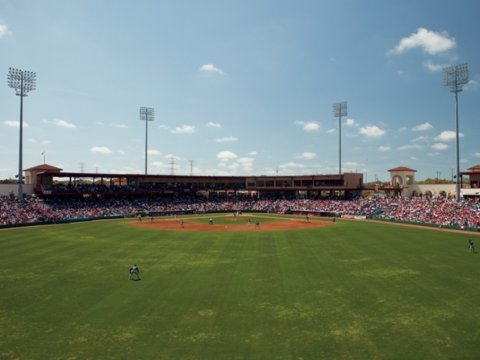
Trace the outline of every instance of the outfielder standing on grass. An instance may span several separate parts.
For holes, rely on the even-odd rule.
[[[474,253],[475,252],[474,249],[474,244],[472,240],[470,238],[468,241],[468,250],[470,253]]]
[[[135,264],[130,268],[129,273],[129,280],[132,280],[133,275],[135,275],[136,280],[141,280],[140,277],[140,271],[137,265]]]

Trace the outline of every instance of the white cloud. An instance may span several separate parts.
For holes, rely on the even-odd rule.
[[[153,161],[151,164],[152,166],[157,167],[163,167],[165,164],[163,162],[159,161]]]
[[[33,138],[29,138],[25,140],[28,142],[33,143],[37,143],[37,140]]]
[[[217,165],[220,167],[225,168],[229,166],[227,161],[222,161]]]
[[[252,151],[247,154],[250,156],[256,156],[257,154],[257,152],[256,151]]]
[[[409,145],[404,145],[397,148],[397,149],[402,151],[404,150],[408,150],[421,149],[422,147],[421,145],[415,144],[407,144]]]
[[[195,132],[195,126],[189,125],[181,125],[183,126],[178,126],[171,130],[171,133],[174,134],[191,134]]]
[[[449,65],[445,64],[434,64],[431,60],[428,60],[423,64],[429,71],[433,72],[437,72],[441,71],[446,67]]]
[[[477,157],[480,157],[480,152],[478,152],[476,153],[472,154]]]
[[[95,153],[108,154],[112,153],[112,152],[108,147],[102,146],[94,146],[96,147],[92,147],[90,150],[91,153]]]
[[[152,155],[154,156],[161,155],[161,152],[155,149],[148,149],[147,152],[148,155]]]
[[[346,118],[345,124],[346,126],[351,127],[355,126],[357,125],[354,119],[352,119],[348,118],[347,120]]]
[[[157,127],[160,129],[164,130],[168,130],[170,129],[167,125],[161,124]]]
[[[332,129],[334,128],[327,130],[326,133],[331,134],[331,133],[335,133],[336,131],[336,129]]]
[[[295,124],[298,125],[302,126],[303,130],[308,131],[318,131],[321,127],[322,126],[318,123],[313,121],[307,122],[300,121],[296,121]]]
[[[127,125],[123,124],[116,124],[114,125],[116,128],[125,129],[127,128]]]
[[[444,150],[448,148],[448,145],[443,143],[436,143],[432,145],[432,149],[439,150]]]
[[[211,74],[225,75],[225,72],[213,64],[203,64],[199,69],[202,73]]]
[[[238,156],[234,153],[230,151],[226,150],[227,151],[222,151],[220,152],[216,155],[219,160],[223,162],[230,160],[236,159]]]
[[[391,150],[391,147],[390,146],[386,146],[382,145],[377,148],[379,150],[377,151],[386,152]]]
[[[401,54],[411,49],[420,48],[425,53],[433,55],[446,52],[452,49],[456,46],[455,38],[449,36],[447,32],[436,32],[423,28],[418,28],[416,33],[412,33],[410,36],[402,38],[394,49],[392,49],[387,53],[392,54]]]
[[[3,121],[3,123],[5,126],[19,128],[20,126],[20,122],[15,120],[7,120]],[[23,123],[23,127],[25,128],[29,128],[29,124],[24,121]]]
[[[59,119],[55,119],[51,120],[43,120],[44,123],[60,127],[67,128],[76,128],[75,124],[67,122],[67,121]]]
[[[344,166],[352,168],[360,166],[359,165],[359,164],[355,162],[350,161],[346,161],[344,164]]]
[[[429,140],[429,137],[427,136],[421,136],[417,137],[411,140],[411,142],[415,143],[416,142],[425,142]]]
[[[171,154],[167,154],[166,156],[165,154],[165,158],[170,160],[171,162],[172,158],[174,160],[181,160],[181,157],[176,155]]]
[[[398,130],[398,132],[404,132],[408,130],[408,128],[406,127],[400,127]]]
[[[315,122],[307,122],[303,127],[304,130],[307,131],[316,131],[320,129],[321,128],[320,124],[319,124]]]
[[[0,38],[5,37],[3,36],[11,35],[11,31],[9,30],[7,25],[5,24],[1,24],[0,22]]]
[[[289,162],[284,164],[279,165],[279,169],[283,170],[300,169],[304,167],[302,164],[293,162]]]
[[[435,139],[435,140],[440,141],[448,141],[456,139],[456,132],[454,131],[442,131]],[[463,133],[459,133],[459,137],[463,137],[464,136]]]
[[[479,82],[476,80],[472,79],[462,88],[466,91],[469,91],[477,89],[479,86]]]
[[[432,129],[433,127],[430,123],[426,122],[421,124],[420,124],[412,128],[413,131],[426,131]]]
[[[304,152],[299,156],[299,160],[300,159],[310,160],[316,157],[317,155],[316,153],[312,152]]]
[[[127,153],[123,150],[117,150],[117,151],[120,155],[124,155]]]
[[[212,128],[221,128],[221,124],[210,121],[210,122],[207,123],[206,126]]]
[[[240,158],[236,161],[239,163],[243,170],[248,171],[249,171],[253,170],[253,166],[254,158],[244,157]]]
[[[233,142],[238,141],[238,138],[230,136],[231,137],[228,137],[218,138],[213,141],[220,143],[227,142]]]
[[[380,137],[386,134],[386,130],[380,128],[374,125],[372,126],[367,126],[360,128],[360,134],[364,135],[368,137]]]

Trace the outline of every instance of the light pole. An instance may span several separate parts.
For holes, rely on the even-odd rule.
[[[461,193],[460,164],[459,145],[459,129],[458,106],[458,93],[462,91],[462,86],[468,83],[468,77],[469,77],[467,64],[456,65],[447,67],[443,69],[444,75],[444,85],[450,88],[451,92],[455,93],[455,110],[456,132],[456,201],[459,202]]]
[[[342,102],[338,103],[333,104],[333,112],[335,117],[338,117],[339,127],[339,174],[341,174],[341,117],[347,115],[347,102]]]
[[[19,200],[23,199],[23,126],[23,97],[27,96],[27,93],[36,89],[36,73],[28,71],[13,68],[9,68],[8,77],[8,86],[16,90],[16,96],[20,96],[20,113],[19,136],[19,155],[18,184],[18,192],[17,196]]]
[[[153,121],[154,119],[154,108],[148,107],[140,107],[139,116],[140,116],[140,120],[145,121],[146,126],[145,129],[145,175],[149,174],[148,173],[148,167],[147,163],[148,157],[147,153],[148,151],[148,121]]]

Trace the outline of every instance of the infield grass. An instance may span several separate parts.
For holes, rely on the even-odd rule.
[[[480,358],[480,314],[477,310],[480,294],[480,255],[467,253],[467,239],[471,238],[480,246],[479,236],[358,221],[337,221],[334,226],[296,231],[212,232],[162,231],[134,227],[124,220],[80,223],[0,231],[0,359],[421,359]],[[141,269],[142,281],[128,281],[128,269],[135,262]]]

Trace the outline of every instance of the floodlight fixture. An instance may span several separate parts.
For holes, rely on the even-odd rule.
[[[148,122],[154,120],[154,108],[148,107],[140,107],[139,113],[139,117],[141,121],[145,121],[145,175],[149,174],[148,173]]]
[[[346,116],[347,114],[347,102],[341,102],[339,103],[335,103],[333,106],[334,117],[342,116]]]
[[[444,85],[450,88],[451,92],[462,92],[462,86],[469,82],[469,73],[467,64],[459,64],[461,65],[456,65],[443,68],[444,74]]]
[[[7,78],[9,87],[15,89],[16,95],[20,97],[20,112],[19,135],[19,154],[18,183],[18,189],[17,198],[22,201],[23,197],[23,97],[27,96],[27,93],[36,89],[36,72],[27,71],[10,67]]]
[[[462,91],[462,87],[469,82],[468,64],[460,64],[447,67],[443,69],[444,73],[444,85],[450,88],[450,91],[455,94],[455,112],[456,134],[456,201],[459,202],[461,198],[461,189],[460,166],[459,143],[459,134],[458,97],[458,93]]]
[[[27,96],[27,93],[36,89],[36,73],[13,68],[9,68],[8,79],[8,86],[16,90],[16,95],[21,96]]]
[[[333,113],[335,117],[338,117],[339,133],[339,174],[341,174],[341,120],[342,116],[346,116],[347,114],[347,102],[341,102],[337,103],[333,103]]]
[[[154,108],[148,107],[140,107],[140,111],[139,112],[140,116],[140,120],[149,121],[153,121],[154,119]]]

